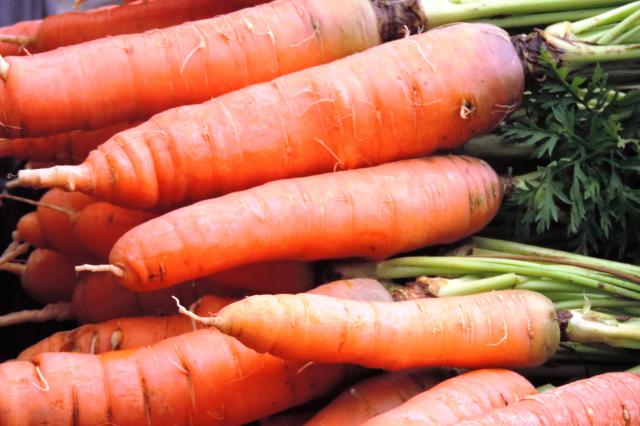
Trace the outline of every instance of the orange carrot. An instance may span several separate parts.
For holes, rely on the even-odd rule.
[[[288,361],[250,350],[234,340],[212,330],[199,330],[164,340],[150,347],[97,355],[64,353],[47,353],[36,356],[30,361],[12,361],[0,365],[0,424],[18,426],[38,424],[74,425],[125,424],[129,426],[171,424],[214,425],[244,424],[316,398],[333,390],[355,370],[351,365],[327,365]],[[373,298],[382,294],[377,283],[377,288],[368,295]],[[357,291],[359,298],[365,297],[366,289],[360,287]],[[318,291],[331,295],[331,286]]]
[[[374,167],[279,181],[194,204],[151,220],[129,231],[116,242],[109,256],[110,265],[76,269],[109,270],[119,276],[123,285],[137,291],[149,291],[245,264],[282,259],[299,259],[312,260],[361,256],[371,259],[380,259],[427,245],[452,242],[478,231],[490,221],[495,214],[502,198],[502,187],[496,174],[485,162],[467,157],[443,156],[423,159],[406,160]]]
[[[27,349],[20,354],[18,359],[28,359],[39,353],[50,352],[69,351],[87,353],[101,353],[109,351],[133,348],[151,345],[162,339],[185,333],[204,326],[189,319],[183,315],[144,317],[114,319],[96,324],[87,324],[70,331],[59,332],[41,341]],[[376,295],[376,300],[387,300],[389,296],[382,286],[375,285],[366,279],[343,280],[333,293],[333,297],[354,297],[357,292],[364,288],[363,294],[368,298],[374,289],[379,289],[381,293]],[[235,299],[231,298],[206,294],[196,301],[192,307],[194,312],[201,315],[211,315]],[[177,289],[176,296],[181,300],[189,300],[189,296]],[[342,290],[344,294],[336,293]]]
[[[28,360],[38,354],[48,352],[72,352],[98,354],[115,350],[123,350],[148,346],[167,338],[183,334],[203,327],[183,315],[171,315],[169,316],[151,316],[119,318],[95,324],[87,324],[70,331],[64,331],[58,332],[28,348],[19,354],[17,359]],[[223,307],[238,299],[212,295],[205,295],[195,303],[194,312],[213,314]]]
[[[248,5],[263,3],[261,0],[246,1],[220,0],[155,0],[151,2],[142,0],[140,1],[127,1],[125,5],[105,6],[84,11],[69,12],[52,15],[40,20],[16,24],[0,29],[0,41],[4,41],[1,55],[13,55],[27,52],[32,53],[42,52],[95,39],[116,35],[137,33],[157,28],[163,28],[234,11]]]
[[[77,279],[77,274],[74,269],[75,265],[83,261],[77,258],[71,258],[47,249],[36,249],[30,253],[25,264],[11,262],[0,265],[0,269],[20,275],[21,289],[33,300],[45,304],[71,300]]]
[[[88,193],[97,198],[132,208],[171,207],[251,187],[271,180],[367,166],[430,153],[439,148],[451,148],[495,127],[520,101],[523,88],[524,72],[517,54],[505,32],[495,27],[479,24],[459,24],[438,29],[383,45],[332,63],[290,74],[267,83],[255,85],[221,96],[203,104],[173,109],[159,114],[138,127],[119,133],[90,153],[83,165],[59,166],[48,169],[19,171],[18,184],[40,187],[56,186]],[[493,58],[477,68],[477,57],[489,57]]]
[[[91,131],[75,131],[43,137],[0,140],[0,157],[6,157],[10,156],[21,159],[42,162],[52,162],[56,164],[79,164],[87,157],[88,153],[117,133],[128,128],[134,127],[140,123],[122,123]]]
[[[396,5],[381,4],[367,0],[283,0],[269,3],[212,18],[146,32],[99,39],[28,57],[8,57],[0,67],[0,122],[5,125],[0,129],[0,136],[33,136],[82,129],[97,129],[115,123],[141,120],[172,107],[203,102],[223,93],[345,56],[378,44],[387,39],[404,36],[407,27],[415,31],[424,24],[423,16],[416,16],[417,1]],[[45,77],[41,69],[48,69]],[[75,96],[79,89],[83,96]]]
[[[340,300],[312,294],[251,296],[224,308],[216,315],[204,321],[259,352],[267,352],[290,360],[302,360],[326,363],[345,362],[355,363],[366,367],[393,370],[415,367],[444,366],[469,368],[502,367],[516,368],[539,365],[554,354],[559,344],[560,330],[554,307],[550,300],[538,293],[527,291],[506,290],[468,296],[416,300],[391,303],[374,303]]]
[[[463,426],[479,425],[564,426],[569,425],[620,426],[640,425],[640,375],[628,372],[607,373],[567,384],[540,394],[529,396],[520,401],[471,419],[456,424]]]
[[[453,425],[459,422],[518,401],[537,392],[534,386],[520,374],[508,370],[492,369],[484,369],[472,371],[444,381],[430,389],[415,396],[403,404],[362,424],[367,426],[398,425],[413,425],[436,426]],[[522,423],[512,423],[516,426]]]
[[[452,374],[443,370],[425,369],[420,370],[405,370],[383,374],[355,384],[344,391],[328,405],[306,422],[304,426],[360,425],[372,418],[401,405],[415,395],[425,391]]]

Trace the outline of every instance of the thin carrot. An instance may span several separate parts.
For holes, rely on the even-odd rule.
[[[539,394],[527,397],[520,401],[471,419],[457,423],[462,426],[481,425],[563,426],[568,425],[621,426],[640,425],[640,375],[628,372],[607,373],[570,383]]]
[[[536,393],[536,389],[529,381],[519,374],[509,370],[493,369],[474,370],[439,383],[425,392],[420,393],[398,407],[371,419],[363,424],[368,426],[420,424],[426,426],[440,426],[457,424],[461,421],[508,405]]]
[[[60,166],[49,169],[20,171],[17,182],[22,185],[58,187],[85,192],[97,198],[132,208],[171,207],[247,188],[276,179],[368,166],[430,153],[439,148],[451,148],[495,127],[520,101],[525,75],[517,53],[504,31],[488,25],[458,24],[382,45],[332,63],[300,71],[263,84],[258,84],[221,96],[203,104],[177,108],[158,114],[144,124],[116,135],[91,153],[83,164],[76,166]],[[489,57],[493,58],[477,68],[477,57]]]
[[[167,316],[149,316],[120,318],[94,324],[85,324],[73,330],[58,332],[27,348],[18,355],[17,360],[27,360],[39,354],[47,352],[69,352],[98,354],[116,350],[122,350],[149,346],[167,338],[184,334],[202,327],[202,326],[183,315],[171,315]],[[194,312],[213,314],[223,307],[238,299],[213,295],[205,295],[195,303]]]
[[[421,369],[417,370],[405,370],[387,373],[370,378],[355,384],[344,391],[334,399],[314,416],[306,422],[304,426],[360,425],[368,420],[399,406],[417,394],[425,391],[451,375],[452,373],[437,369]]]
[[[313,260],[361,256],[371,259],[383,259],[395,253],[406,252],[426,245],[452,242],[478,231],[490,221],[495,214],[502,198],[502,186],[495,172],[485,162],[467,157],[442,156],[423,159],[406,160],[374,167],[272,182],[247,190],[233,193],[176,210],[133,228],[117,241],[109,256],[110,265],[102,267],[84,266],[77,270],[108,270],[118,275],[123,285],[137,291],[149,291],[245,264],[282,259]]]
[[[372,303],[341,300],[311,294],[251,296],[224,308],[218,314],[202,321],[238,339],[244,344],[260,352],[268,352],[287,359],[320,362],[351,362],[367,367],[394,370],[414,367],[441,366],[471,368],[499,367],[512,368],[540,365],[559,348],[560,328],[552,302],[538,293],[521,290],[505,290],[476,295],[386,303]]]
[[[1,73],[4,81],[0,83],[0,136],[33,136],[81,129],[90,130],[121,122],[141,120],[172,107],[203,102],[223,93],[345,56],[378,44],[385,40],[406,35],[404,25],[415,31],[425,22],[416,15],[417,1],[413,0],[405,4],[381,4],[367,0],[329,0],[317,1],[283,0],[269,3],[212,18],[146,32],[99,39],[28,57],[7,57]],[[46,79],[34,78],[42,73],[43,66],[48,70]],[[75,96],[79,89],[84,96]]]
[[[338,387],[343,380],[355,371],[353,366],[320,364],[288,361],[250,350],[233,339],[212,330],[200,330],[164,340],[150,347],[98,355],[59,353],[47,353],[36,356],[30,361],[11,361],[0,366],[0,423],[15,426],[39,424],[73,424],[77,425],[124,424],[130,426],[164,424],[217,425],[244,424],[316,398]],[[374,298],[382,294],[377,283],[369,297]],[[365,289],[359,288],[358,297],[364,297]],[[325,288],[325,295],[332,290]]]
[[[145,1],[128,1],[123,5],[113,5],[81,11],[72,11],[48,16],[40,20],[17,24],[0,29],[0,41],[5,41],[1,46],[10,45],[0,51],[2,55],[43,52],[59,48],[109,36],[138,33],[148,30],[167,27],[231,12],[247,5],[263,3],[259,0],[243,1],[226,0],[222,1],[200,0],[154,0],[153,2]]]
[[[107,321],[96,324],[87,324],[70,331],[59,332],[37,343],[19,354],[18,359],[28,359],[39,353],[48,352],[70,351],[84,353],[101,353],[113,350],[119,350],[147,346],[169,337],[176,336],[203,327],[202,325],[182,315],[122,318]],[[376,295],[376,300],[388,300],[389,296],[383,287],[375,284],[366,279],[342,280],[332,293],[332,297],[357,297],[358,292],[362,291],[364,297],[371,297],[371,292],[378,288],[380,293]],[[205,294],[192,305],[193,312],[202,315],[209,315],[213,314],[234,299],[227,297]],[[181,300],[189,300],[189,296],[176,292],[177,297]]]
[[[100,129],[91,131],[75,131],[43,137],[0,140],[0,157],[10,157],[40,162],[52,162],[56,164],[78,164],[84,161],[90,151],[117,133],[128,128],[134,127],[140,123],[120,123]]]

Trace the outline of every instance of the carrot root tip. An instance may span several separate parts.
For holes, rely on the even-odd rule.
[[[0,78],[5,81],[8,79],[8,75],[10,67],[9,63],[0,55]]]
[[[120,278],[124,276],[124,270],[118,266],[110,264],[102,265],[95,265],[86,264],[80,265],[75,267],[75,271],[78,272],[86,271],[91,272],[109,272]]]
[[[55,167],[41,169],[21,170],[18,172],[17,185],[35,187],[58,187],[63,188],[68,191],[74,191],[78,188],[83,188],[88,186],[89,179],[88,172],[85,168],[78,166],[53,166]]]
[[[216,317],[213,316],[209,317],[205,317],[198,315],[192,311],[188,309],[181,304],[179,300],[176,296],[172,296],[176,303],[178,308],[179,313],[188,317],[194,321],[210,327],[220,328],[220,324]]]
[[[62,321],[74,319],[73,310],[70,303],[63,302],[46,305],[44,308],[37,310],[28,310],[11,313],[0,317],[0,327],[5,327],[28,322],[44,322],[53,320]]]

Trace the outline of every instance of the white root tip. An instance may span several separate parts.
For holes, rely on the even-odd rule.
[[[177,305],[179,313],[188,317],[194,321],[202,324],[206,326],[216,327],[215,317],[205,317],[198,315],[190,310],[186,308],[182,305],[177,297],[171,296],[175,301]]]
[[[124,276],[124,270],[118,266],[109,264],[101,265],[95,265],[86,264],[80,265],[75,267],[75,271],[78,272],[88,271],[89,272],[109,272],[120,278]]]
[[[5,81],[9,78],[8,77],[10,66],[8,62],[0,55],[0,78]]]
[[[44,322],[53,320],[62,321],[74,319],[73,311],[70,303],[63,302],[46,305],[44,308],[37,310],[26,310],[18,312],[14,312],[0,317],[0,327],[10,326],[30,322]]]

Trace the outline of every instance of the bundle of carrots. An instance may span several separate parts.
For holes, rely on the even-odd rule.
[[[71,318],[85,324],[37,342],[0,366],[0,424],[130,424],[227,425],[277,421],[272,416],[320,397],[331,403],[307,409],[295,424],[394,424],[420,418],[421,424],[515,424],[526,416],[534,424],[560,424],[588,418],[593,424],[640,424],[640,375],[631,371],[604,374],[542,392],[522,375],[560,354],[567,334],[553,298],[534,289],[499,289],[471,294],[397,300],[396,284],[363,278],[331,282],[315,270],[327,260],[357,258],[375,262],[425,247],[454,243],[481,231],[493,219],[509,191],[509,182],[478,158],[443,153],[499,126],[521,103],[527,76],[537,68],[532,47],[555,42],[549,35],[535,41],[512,36],[497,26],[530,25],[595,16],[624,0],[547,1],[449,2],[345,0],[189,1],[152,0],[68,14],[0,29],[0,151],[0,155],[55,165],[49,168],[21,170],[10,186],[52,188],[37,201],[4,194],[5,203],[31,203],[37,207],[18,221],[11,244],[0,258],[0,269],[19,274],[25,292],[46,308],[0,316],[0,325]],[[558,60],[583,64],[588,62],[567,49]],[[618,281],[604,284],[637,294]],[[551,412],[541,404],[549,399],[556,404]]]

